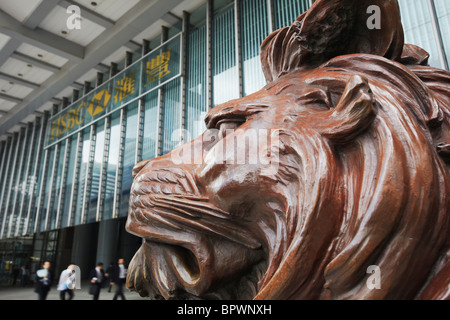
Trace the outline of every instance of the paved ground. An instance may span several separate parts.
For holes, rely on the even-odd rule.
[[[37,295],[34,291],[34,287],[29,287],[23,288],[19,286],[14,287],[10,286],[0,286],[0,300],[37,300]],[[83,282],[80,290],[76,290],[74,300],[92,300],[92,296],[88,292],[89,285],[88,282]],[[110,293],[109,293],[107,288],[102,290],[100,296],[99,300],[113,300],[114,292],[114,286]],[[138,294],[134,292],[130,292],[128,289],[124,288],[124,293],[127,300],[144,300]],[[59,291],[56,290],[56,287],[52,287],[51,291],[49,293],[47,300],[59,300]]]

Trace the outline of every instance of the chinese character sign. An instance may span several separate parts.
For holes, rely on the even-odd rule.
[[[140,76],[141,64],[139,63],[132,66],[116,76],[113,82],[113,93],[112,110],[117,108],[139,96],[140,90]]]
[[[159,48],[153,51],[144,58],[144,67],[142,81],[143,90],[148,91],[175,78],[180,74],[181,36],[177,36],[170,41]]]
[[[155,58],[147,62],[146,66],[147,86],[161,79],[172,72],[169,70],[170,54],[170,49],[166,50],[168,51],[163,52]]]

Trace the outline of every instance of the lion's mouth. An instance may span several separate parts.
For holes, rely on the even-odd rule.
[[[131,262],[128,270],[127,283],[128,288],[138,293],[143,297],[154,299],[187,300],[242,299],[252,299],[258,291],[258,283],[262,278],[266,269],[265,261],[258,258],[253,260],[237,274],[233,272],[227,275],[224,270],[235,270],[234,266],[224,264],[210,269],[200,264],[197,257],[191,252],[183,247],[145,241]]]
[[[145,239],[142,246],[131,263],[128,278],[128,285],[130,289],[138,291],[141,296],[149,296],[155,298],[161,296],[166,299],[191,299],[195,297],[215,296],[217,298],[230,295],[231,288],[221,293],[217,293],[217,288],[229,287],[229,283],[248,274],[255,265],[262,261],[264,255],[261,244],[248,230],[245,219],[238,218],[214,205],[206,197],[202,197],[192,177],[183,170],[172,170],[151,171],[146,177],[137,177],[133,186],[130,202],[131,211],[127,223],[127,230]],[[250,277],[257,282],[255,277]]]

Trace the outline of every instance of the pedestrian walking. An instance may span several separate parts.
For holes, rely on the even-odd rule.
[[[20,272],[21,281],[21,285],[24,289],[27,286],[29,278],[29,271],[27,266],[23,265],[21,268],[21,274]]]
[[[70,295],[69,296],[68,300],[72,300],[74,297],[75,286],[76,276],[74,268],[75,268],[75,264],[71,263],[66,269],[62,271],[60,277],[58,285],[57,290],[60,291],[60,299],[62,300],[66,300],[66,294]]]
[[[37,271],[36,276],[36,284],[35,291],[38,295],[38,299],[41,300],[46,300],[48,294],[50,290],[52,281],[52,278],[50,270],[51,263],[49,261],[45,261],[43,265],[43,268]]]
[[[106,277],[103,268],[103,264],[104,263],[101,262],[97,263],[96,268],[92,270],[91,271],[89,276],[90,284],[89,294],[93,295],[93,300],[98,300],[100,295],[100,292],[106,280]]]
[[[126,282],[126,274],[127,270],[125,267],[123,258],[118,259],[117,265],[113,268],[113,270],[111,276],[111,285],[115,285],[116,289],[115,296],[114,294],[113,300],[117,300],[118,297],[121,297],[122,300],[126,300],[126,299],[123,292],[123,287]]]

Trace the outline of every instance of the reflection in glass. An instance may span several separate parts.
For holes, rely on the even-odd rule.
[[[261,67],[260,56],[260,47],[262,42],[269,34],[269,25],[267,5],[267,0],[249,0],[240,2],[241,8],[241,31],[242,51],[243,71],[244,97],[261,89],[266,83]]]
[[[72,136],[71,135],[68,154],[68,167],[67,174],[65,182],[65,187],[63,211],[61,213],[61,226],[62,228],[66,227],[70,225],[69,217],[70,215],[72,201],[71,203],[72,190],[74,181],[75,169],[76,155],[78,135],[76,134]]]
[[[239,98],[239,79],[238,70],[236,62],[235,33],[235,20],[234,7],[230,6],[214,16],[212,24],[212,64],[213,86],[213,105],[216,106],[232,99]]]
[[[90,195],[88,198],[89,203],[88,207],[87,218],[87,223],[91,223],[96,221],[97,213],[98,200],[100,178],[102,169],[103,158],[104,154],[105,130],[104,131],[105,120],[101,120],[95,124],[96,128],[95,150],[94,161],[92,168],[91,184],[90,189]]]
[[[82,151],[80,167],[79,172],[78,179],[77,183],[78,183],[76,204],[75,208],[74,217],[74,226],[81,224],[81,218],[83,207],[84,196],[85,188],[85,183],[88,166],[89,161],[90,145],[90,128],[88,128],[83,131],[82,136]]]
[[[207,87],[206,80],[207,76],[206,53],[206,25],[204,24],[199,27],[190,30],[188,40],[188,46],[186,80],[187,87],[186,98],[186,132],[185,141],[188,142],[199,136],[206,128],[203,119],[208,109],[207,100]]]
[[[113,215],[114,205],[114,199],[115,183],[118,164],[120,143],[120,110],[111,115],[111,124],[109,144],[109,153],[107,157],[107,164],[105,180],[104,201],[102,217],[103,220],[112,219]]]
[[[181,138],[181,103],[180,78],[177,79],[164,86],[163,122],[162,133],[162,153],[163,155],[169,152],[179,145]]]
[[[119,216],[124,217],[128,215],[128,208],[130,191],[133,180],[132,174],[132,170],[136,163],[136,147],[137,135],[138,113],[138,103],[136,102],[129,105],[126,109],[126,124],[124,144],[124,151],[122,161],[122,181],[121,186],[120,207],[120,211]]]
[[[144,96],[144,123],[142,145],[142,156],[140,160],[144,160],[151,159],[156,157],[157,148],[158,114],[158,91],[156,90]]]
[[[430,55],[429,64],[435,67],[442,67],[439,58],[438,48],[435,40],[430,12],[428,4],[428,0],[418,0],[414,1],[414,5],[411,5],[411,1],[407,0],[401,0],[399,1],[405,37],[405,42],[419,46],[427,51]]]

